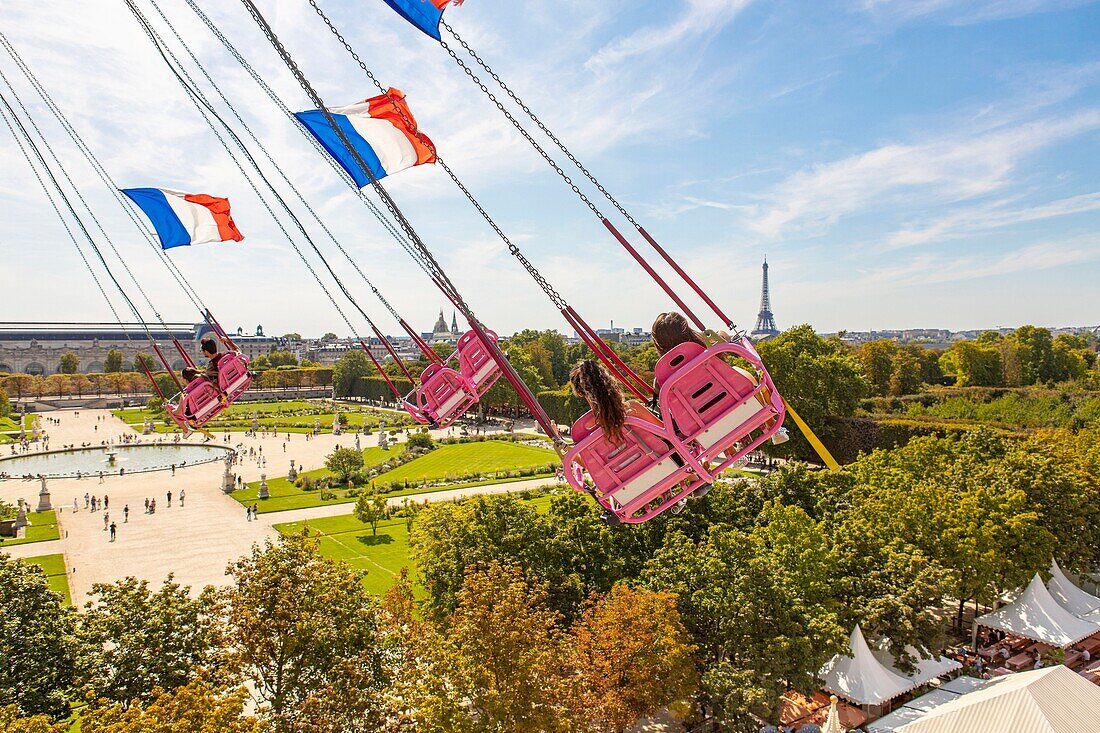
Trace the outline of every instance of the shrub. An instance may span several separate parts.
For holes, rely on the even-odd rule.
[[[428,432],[418,432],[409,436],[406,444],[408,448],[417,449],[422,449],[431,450],[436,446]]]

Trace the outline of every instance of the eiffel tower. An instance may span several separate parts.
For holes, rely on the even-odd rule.
[[[762,267],[762,288],[760,309],[755,326],[750,335],[752,339],[758,341],[773,337],[780,333],[771,310],[768,275],[768,265],[765,257]]]

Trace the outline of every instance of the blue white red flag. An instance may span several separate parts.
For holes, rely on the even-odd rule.
[[[437,40],[441,40],[440,36],[439,27],[443,11],[448,5],[460,5],[464,0],[382,0],[408,21],[428,35]]]
[[[327,108],[329,113],[363,162],[367,164],[374,179],[380,179],[414,166],[436,162],[434,146],[428,138],[417,132],[415,120],[401,91],[391,88],[387,93],[348,106]],[[361,188],[371,183],[370,178],[321,110],[311,110],[295,113],[296,117]]]
[[[202,243],[229,241],[242,241],[244,237],[237,228],[231,216],[229,200],[204,194],[189,194],[164,188],[135,188],[120,190],[136,204],[151,221],[164,249]]]

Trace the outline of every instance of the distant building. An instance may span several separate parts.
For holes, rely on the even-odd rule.
[[[102,372],[109,351],[116,350],[122,354],[123,368],[129,371],[138,353],[149,354],[153,352],[143,325],[135,323],[118,323],[0,322],[0,372],[46,375],[59,373],[62,354],[71,352],[79,358],[78,371],[84,373]],[[160,326],[149,326],[150,333],[173,369],[180,370],[186,365],[175,346],[173,340],[178,341],[196,362],[201,359],[200,341],[214,332],[207,323],[192,324],[176,322]],[[240,327],[232,338],[241,350],[251,358],[267,353],[280,347],[281,339],[264,335],[262,327],[258,326],[253,334],[246,334]]]
[[[443,343],[456,343],[463,333],[458,328],[456,312],[452,314],[452,320],[450,326],[448,326],[442,309],[440,309],[438,318],[431,334],[425,334],[424,337],[430,344]]]

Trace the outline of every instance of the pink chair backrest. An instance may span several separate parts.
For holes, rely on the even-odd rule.
[[[474,331],[468,331],[459,340],[456,345],[460,373],[470,381],[478,389],[501,370],[487,348]],[[486,330],[486,334],[496,343],[497,337],[494,332]]]
[[[187,385],[187,399],[190,415],[199,425],[203,424],[221,411],[220,391],[204,378],[196,378]]]
[[[667,391],[662,390],[661,407],[663,416],[674,424],[681,435],[690,437],[716,422],[732,409],[741,404],[754,393],[756,385],[750,377],[723,361],[719,352],[700,359],[706,350],[697,344],[688,343],[678,346],[663,356],[655,369],[656,378],[663,386],[675,375],[675,381]]]
[[[628,425],[624,429],[622,439],[615,442],[603,435],[591,412],[584,415],[574,423],[571,433],[574,442],[578,443],[595,434],[600,436],[579,452],[580,458],[596,486],[605,492],[629,481],[661,460],[669,450],[669,444],[658,435],[644,428]]]
[[[252,377],[248,369],[248,359],[244,354],[233,352],[226,352],[218,361],[218,374],[219,386],[226,395],[228,400],[232,402],[250,387],[252,382]]]
[[[420,404],[438,421],[444,421],[459,411],[464,411],[469,403],[468,397],[469,393],[465,381],[455,370],[439,365],[432,365],[421,375],[421,383],[417,390]]]

